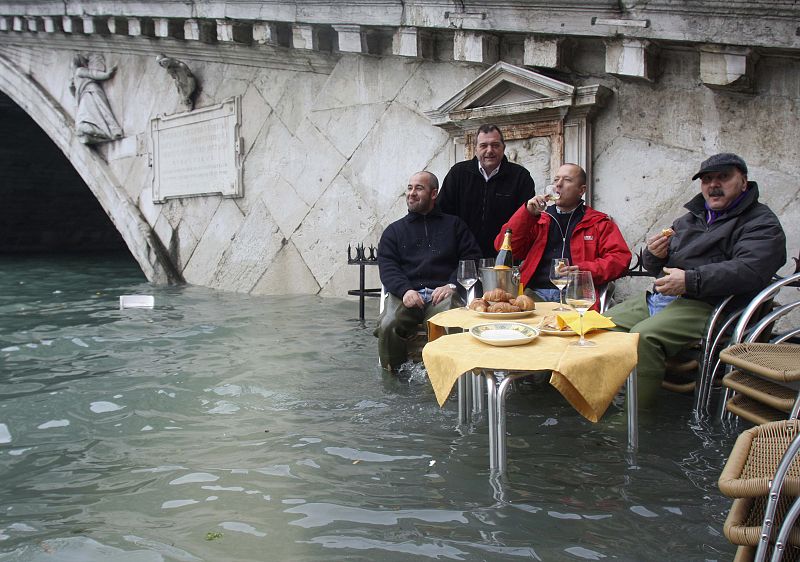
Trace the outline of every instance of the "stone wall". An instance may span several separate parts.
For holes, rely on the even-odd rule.
[[[441,178],[463,150],[444,129],[433,126],[425,113],[439,106],[485,71],[491,59],[491,40],[433,26],[408,54],[391,54],[404,44],[391,32],[364,33],[362,28],[339,28],[333,36],[319,33],[318,25],[267,28],[274,42],[213,40],[186,42],[186,26],[166,28],[164,36],[71,35],[58,30],[44,38],[7,19],[5,33],[0,33],[0,56],[22,70],[71,116],[75,102],[67,90],[73,52],[100,52],[121,70],[105,87],[126,138],[93,149],[108,165],[121,190],[141,211],[187,282],[229,290],[259,293],[315,293],[341,296],[357,285],[358,268],[346,266],[347,244],[376,244],[384,226],[406,213],[403,193],[407,178],[418,169],[429,169]],[[578,28],[549,44],[512,34],[498,35],[496,55],[520,66],[535,55],[538,72],[577,86],[602,83],[613,92],[594,120],[592,135],[593,205],[615,217],[632,248],[683,212],[682,206],[698,189],[689,179],[705,156],[722,150],[739,152],[751,167],[750,178],[759,182],[765,199],[782,218],[793,255],[800,251],[796,136],[800,95],[800,59],[789,45],[744,52],[707,50],[677,39],[656,44],[642,38],[623,43],[614,38],[577,35]],[[178,112],[178,98],[172,82],[154,60],[159,51],[188,63],[202,86],[195,107],[209,106],[236,95],[242,98],[244,197],[193,197],[154,203],[147,131],[151,117]],[[603,3],[597,1],[586,8],[607,16]],[[343,52],[351,35],[365,40]],[[370,267],[368,285],[376,286],[378,273]],[[733,59],[741,66],[717,66]],[[751,3],[749,17],[759,20]],[[541,188],[547,178],[535,178]]]

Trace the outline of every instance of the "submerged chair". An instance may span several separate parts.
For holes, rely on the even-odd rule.
[[[776,554],[790,553],[793,560],[800,558],[800,529],[795,526],[796,515],[788,513],[795,497],[800,496],[800,461],[794,457],[800,448],[800,422],[795,408],[790,419],[757,426],[744,432],[738,437],[719,479],[719,488],[726,496],[735,498],[723,528],[724,535],[734,544],[739,545],[735,561],[764,560],[777,528],[781,547],[776,550]]]
[[[723,381],[723,391],[720,404],[720,418],[725,418],[728,412],[755,423],[762,423],[786,418],[797,396],[800,385],[800,345],[785,342],[800,333],[800,327],[791,327],[783,334],[772,334],[777,321],[800,307],[800,297],[782,305],[778,305],[747,331],[746,326],[750,316],[762,302],[772,299],[782,287],[796,283],[800,278],[798,273],[775,282],[759,294],[743,312],[732,337],[732,345],[720,353],[720,360],[728,365]],[[756,343],[766,336],[770,338],[768,343]],[[735,394],[729,399],[731,390]]]

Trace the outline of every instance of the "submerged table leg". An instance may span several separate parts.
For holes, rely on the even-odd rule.
[[[480,413],[483,409],[483,394],[481,376],[473,373],[472,378],[472,407],[474,413]]]
[[[496,395],[496,415],[497,419],[496,428],[496,438],[497,460],[498,471],[501,475],[505,473],[507,468],[506,433],[506,425],[505,400],[507,392],[511,385],[512,377],[507,377],[499,383]]]
[[[473,400],[472,396],[473,392],[473,374],[471,371],[461,375],[457,382],[458,401],[459,415],[458,420],[461,425],[471,421]]]
[[[468,408],[466,401],[466,388],[465,390],[466,383],[465,376],[463,375],[458,378],[457,383],[458,409],[458,424],[464,424],[467,422]]]
[[[496,439],[497,427],[497,408],[495,379],[490,372],[485,374],[487,394],[487,407],[489,431],[489,440],[490,472],[494,472],[498,468]]]
[[[628,448],[631,450],[638,450],[638,402],[637,379],[637,371],[635,367],[627,379],[626,384],[627,419],[628,425]]]

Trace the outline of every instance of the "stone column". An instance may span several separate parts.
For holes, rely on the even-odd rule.
[[[332,25],[338,36],[338,48],[340,52],[361,53],[365,51],[362,40],[361,27],[358,25]]]
[[[750,48],[714,45],[706,45],[700,48],[700,76],[703,83],[710,88],[737,91],[751,91],[755,84],[754,68],[758,57]]]
[[[392,54],[395,55],[431,59],[433,54],[433,42],[430,33],[426,32],[415,27],[401,27],[396,30],[392,39]]]
[[[529,35],[525,37],[524,46],[524,52],[523,65],[530,66],[558,69],[566,66],[563,46],[565,43],[565,38],[543,36],[539,35]]]
[[[43,16],[43,25],[45,33],[51,33],[59,31],[60,20],[55,18],[51,16]]]
[[[454,39],[454,60],[492,64],[498,61],[499,56],[498,41],[497,37],[492,35],[480,32],[457,30]]]
[[[92,16],[82,16],[83,28],[83,34],[93,34],[96,32],[94,20]]]
[[[292,24],[292,46],[297,49],[306,49],[310,50],[315,48],[315,39],[313,26],[309,24]]]
[[[657,49],[649,40],[621,38],[623,39],[611,39],[606,42],[605,70],[609,73],[622,77],[636,78],[653,81],[656,75]]]
[[[274,23],[266,22],[254,22],[252,32],[254,41],[259,44],[278,44],[276,27]]]

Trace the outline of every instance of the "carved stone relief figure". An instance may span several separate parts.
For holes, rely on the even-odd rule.
[[[88,55],[76,54],[73,58],[73,73],[70,89],[77,101],[77,111],[75,119],[75,125],[76,133],[80,141],[85,144],[91,144],[119,139],[123,136],[123,132],[113,114],[102,86],[101,82],[110,79],[116,72],[116,64],[106,71],[104,56],[97,54]]]
[[[180,97],[182,106],[188,111],[192,111],[194,103],[193,98],[197,85],[196,80],[188,66],[180,60],[174,58],[168,57],[163,54],[159,54],[156,58],[159,65],[166,69],[169,75],[174,79],[177,90]]]

